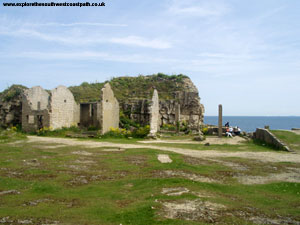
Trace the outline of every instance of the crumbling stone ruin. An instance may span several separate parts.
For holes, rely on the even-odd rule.
[[[100,98],[101,100],[97,102],[87,103],[80,103],[80,126],[85,127],[90,127],[92,126],[101,130],[102,135],[107,132],[112,128],[119,128],[119,104],[117,100],[114,96],[114,94],[109,83],[106,83],[101,90],[101,94]]]
[[[79,122],[79,106],[75,101],[73,95],[69,90],[69,89],[63,86],[60,86],[54,89],[49,93],[39,86],[34,87],[24,91],[22,102],[22,129],[26,132],[33,132],[40,129],[44,127],[50,127],[54,129],[65,127],[69,127],[73,125],[77,125]]]
[[[32,111],[32,115],[37,117],[32,121],[32,117],[25,117],[24,125],[31,128],[27,129],[37,129],[42,126],[38,121],[37,116],[42,116],[43,122],[43,126],[50,126],[54,128],[58,128],[63,126],[78,125],[82,127],[94,127],[107,131],[112,127],[118,127],[119,119],[119,110],[127,117],[136,123],[142,126],[149,125],[151,118],[151,109],[154,86],[157,90],[159,102],[158,128],[166,124],[186,124],[189,130],[198,131],[203,122],[204,108],[200,101],[198,91],[194,84],[187,76],[181,75],[175,75],[169,76],[162,74],[146,76],[113,78],[109,83],[94,83],[90,84],[86,82],[79,86],[70,87],[67,91],[60,88],[50,91],[40,91],[43,98],[38,101],[33,101],[31,105],[25,105],[25,110]],[[27,88],[19,85],[14,85],[0,94],[0,126],[7,127],[22,124],[22,97]],[[69,89],[79,104],[74,110],[70,104],[74,100],[70,94]],[[42,101],[46,101],[46,95],[49,98],[47,107],[43,105]],[[12,92],[14,86],[20,87],[16,91]],[[64,110],[60,109],[65,104],[69,105]],[[73,115],[73,110],[75,116],[61,117],[64,115]],[[64,98],[59,98],[65,94],[70,97]],[[26,124],[26,121],[31,122],[35,124]],[[40,109],[38,110],[38,102],[40,102]],[[62,123],[65,119],[65,124]]]

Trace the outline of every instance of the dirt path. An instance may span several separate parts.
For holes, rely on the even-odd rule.
[[[214,144],[229,144],[234,145],[238,144],[240,145],[245,144],[245,139],[241,137],[237,136],[236,137],[230,138],[226,138],[210,137],[206,137],[206,140],[200,143],[203,144],[207,143]],[[148,140],[144,141],[139,141],[139,143],[150,144],[155,143],[159,143],[180,144],[199,144],[200,142],[189,140]]]
[[[237,157],[251,159],[259,160],[265,162],[289,162],[300,163],[300,154],[297,153],[273,152],[228,152],[213,150],[191,150],[178,148],[155,146],[150,145],[130,144],[120,144],[107,142],[85,141],[73,139],[61,138],[40,137],[34,136],[28,136],[28,142],[39,142],[53,144],[62,144],[70,146],[83,146],[89,148],[93,148],[108,147],[129,149],[140,148],[146,148],[159,150],[172,152],[197,158],[214,158],[233,157]]]

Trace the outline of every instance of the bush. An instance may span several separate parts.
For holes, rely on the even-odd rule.
[[[150,127],[148,124],[147,126],[138,128],[139,129],[134,130],[133,135],[132,133],[133,137],[138,138],[143,138],[147,137],[150,132]]]
[[[54,136],[65,137],[68,132],[77,133],[81,132],[80,131],[79,127],[78,127],[74,125],[73,126],[66,128],[68,127],[64,127],[59,129],[52,130],[54,129],[51,127],[44,127],[37,131],[36,134],[39,136]]]
[[[202,133],[205,135],[209,134],[208,133],[208,129],[209,128],[205,127],[202,129]]]
[[[109,138],[109,137],[116,138],[127,138],[132,136],[132,135],[131,131],[125,129],[115,128],[110,128],[110,131],[107,132],[103,135],[100,137]]]

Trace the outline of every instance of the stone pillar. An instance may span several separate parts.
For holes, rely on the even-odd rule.
[[[149,136],[151,137],[155,137],[157,132],[159,129],[159,99],[157,90],[155,88],[153,95],[150,108],[150,132]]]
[[[176,128],[176,132],[179,133],[180,131],[180,105],[178,102],[175,107],[176,107],[175,110],[175,118]]]
[[[220,103],[219,107],[219,111],[218,126],[218,135],[220,139],[222,136],[222,123],[223,125],[222,120],[222,106]]]

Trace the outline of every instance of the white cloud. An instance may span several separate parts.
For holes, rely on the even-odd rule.
[[[91,45],[105,43],[109,43],[123,45],[140,47],[158,49],[167,49],[172,47],[171,43],[157,38],[153,39],[146,38],[138,36],[112,37],[103,37],[103,35],[100,35],[91,31],[88,36],[84,35],[86,33],[82,31],[75,33],[62,33],[59,35],[53,34],[49,32],[41,32],[37,30],[33,29],[28,29],[24,28],[12,30],[8,28],[0,29],[0,35],[12,36],[19,38],[34,38],[39,39],[45,41],[50,41],[57,42],[70,45]]]
[[[156,39],[151,40],[144,38],[136,36],[127,36],[129,37],[118,38],[114,38],[110,39],[110,42],[113,43],[128,45],[135,46],[152,48],[161,49],[166,49],[171,48],[171,44],[168,42],[162,40]]]
[[[79,61],[85,60],[92,61],[96,60],[111,61],[117,62],[138,63],[175,63],[180,61],[173,59],[168,59],[138,54],[113,54],[105,52],[93,51],[86,51],[82,52],[29,52],[13,53],[9,54],[0,52],[0,58],[29,58],[37,60],[81,60]]]
[[[129,25],[125,24],[119,24],[103,23],[99,23],[81,22],[77,22],[75,23],[26,23],[23,25],[30,26],[42,26],[40,27],[47,26],[58,26],[67,27],[84,26],[96,26],[113,27],[126,27]]]
[[[187,16],[209,17],[218,17],[225,14],[229,11],[229,8],[224,4],[220,2],[216,2],[212,0],[208,1],[204,1],[186,0],[185,1],[179,0],[172,0],[168,10],[171,13],[176,15]]]

